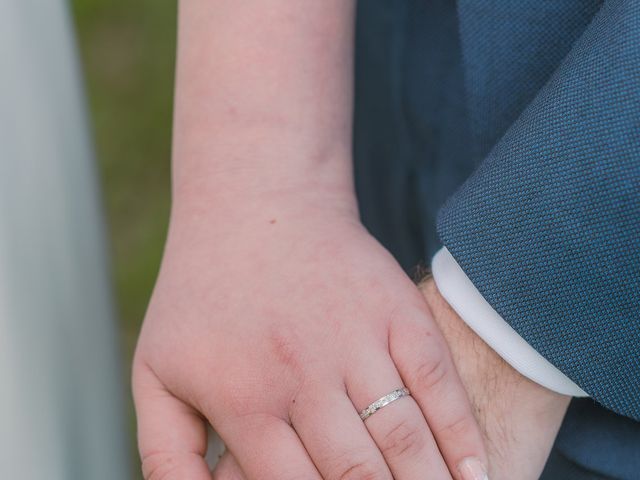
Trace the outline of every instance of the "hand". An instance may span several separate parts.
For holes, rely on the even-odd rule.
[[[475,414],[483,429],[489,456],[491,480],[534,480],[539,479],[570,401],[570,397],[553,392],[531,381],[520,374],[504,361],[465,324],[439,293],[432,279],[422,282],[420,287],[452,351],[454,362],[472,402]]]
[[[175,211],[161,270],[140,337],[135,358],[133,384],[144,473],[147,480],[210,479],[203,457],[206,446],[205,423],[211,423],[237,461],[238,474],[249,480],[326,479],[462,479],[457,466],[469,456],[486,463],[481,434],[447,348],[422,295],[387,252],[360,225],[353,200],[298,192],[250,198],[231,209],[221,209],[222,201],[195,215]],[[403,384],[413,392],[379,411],[363,423],[357,412]]]
[[[470,396],[476,416],[480,422],[488,449],[491,480],[531,480],[538,479],[545,464],[570,398],[550,391],[526,379],[506,363],[473,332],[466,325],[450,307],[439,293],[433,281],[429,280],[422,283],[420,287],[451,349],[456,367]],[[244,476],[231,452],[225,452],[214,470],[214,480],[244,480]]]

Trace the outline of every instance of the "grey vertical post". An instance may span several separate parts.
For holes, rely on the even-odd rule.
[[[117,340],[106,261],[103,222],[71,22],[64,0],[0,0],[0,479],[42,480],[103,480],[126,479],[129,473],[121,369],[118,357]]]

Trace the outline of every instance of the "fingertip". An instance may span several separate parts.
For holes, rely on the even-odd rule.
[[[479,459],[475,457],[467,457],[460,462],[457,469],[460,476],[460,480],[489,480],[486,465]]]

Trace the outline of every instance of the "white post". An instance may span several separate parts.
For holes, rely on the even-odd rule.
[[[108,480],[129,478],[126,420],[123,407],[122,368],[116,346],[117,340],[106,261],[103,222],[71,22],[64,0],[0,0],[0,479],[42,480]]]

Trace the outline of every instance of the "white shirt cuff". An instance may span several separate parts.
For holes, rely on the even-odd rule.
[[[551,390],[561,394],[579,397],[588,396],[583,390],[541,355],[518,334],[491,306],[482,296],[447,249],[443,247],[435,255],[432,261],[432,271],[435,282],[441,294],[467,325],[499,355],[517,371],[531,380]]]

